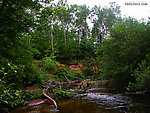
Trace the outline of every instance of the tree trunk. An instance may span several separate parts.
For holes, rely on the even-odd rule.
[[[52,46],[54,45],[53,42],[53,34],[51,30],[51,39],[52,51],[54,47]]]

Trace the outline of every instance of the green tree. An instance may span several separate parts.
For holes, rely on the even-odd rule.
[[[109,78],[114,86],[119,87],[123,87],[128,85],[129,81],[134,81],[134,77],[132,76],[131,75],[134,69],[136,69],[141,61],[146,58],[146,55],[149,51],[149,43],[148,38],[149,40],[148,32],[148,28],[144,23],[140,23],[136,20],[131,18],[127,19],[125,19],[121,21],[117,24],[111,29],[111,39],[109,39],[105,40],[104,45],[103,59],[104,71],[104,75]]]
[[[64,32],[64,42],[67,43],[67,38],[66,34],[70,27],[71,19],[71,10],[67,3],[67,1],[60,0],[58,3],[57,8],[58,6],[57,11],[57,15],[59,19],[59,20],[61,23],[60,24]]]
[[[76,19],[72,21],[76,22],[74,24],[75,30],[77,34],[79,46],[81,41],[82,41],[82,37],[86,37],[87,38],[88,37],[88,33],[89,29],[87,22],[87,18],[89,17],[90,11],[88,6],[84,5],[79,5],[81,6],[75,5],[70,6],[72,7],[72,12],[74,13],[73,18]]]
[[[30,42],[31,41],[31,37],[27,35],[31,33],[30,29],[34,29],[36,21],[33,14],[35,14],[31,11],[39,11],[42,6],[42,5],[39,4],[37,0],[31,1],[33,0],[0,0],[0,30],[0,54],[0,84],[4,86],[2,86],[2,90],[0,90],[0,101],[1,99],[0,106],[4,105],[3,106],[3,107],[0,111],[5,112],[6,109],[7,111],[7,107],[13,107],[21,103],[21,96],[20,91],[15,90],[18,89],[24,86],[31,85],[37,82],[39,82],[38,75],[35,71],[33,67],[33,61],[32,56],[33,58],[32,46]],[[44,2],[48,2],[46,1],[44,0]]]
[[[102,44],[104,38],[108,38],[106,37],[108,36],[110,32],[110,28],[114,25],[115,25],[115,24],[117,20],[117,16],[119,12],[119,14],[120,14],[118,5],[117,6],[114,2],[110,7],[110,8],[107,7],[101,8],[101,6],[99,6],[95,5],[92,9],[91,17],[93,25],[92,32],[92,38],[94,38],[96,43],[100,46],[100,44]],[[118,12],[118,13],[114,12],[117,10]],[[116,6],[114,9],[114,5]],[[118,9],[115,8],[117,7]]]

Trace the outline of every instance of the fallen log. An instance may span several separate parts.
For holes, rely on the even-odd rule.
[[[48,98],[48,99],[52,101],[56,108],[58,108],[56,101],[47,95],[43,89],[43,95]],[[49,88],[45,89],[48,90],[48,89]]]
[[[70,80],[64,75],[63,75],[66,79],[69,84],[70,82]]]
[[[150,93],[150,90],[146,90],[148,89],[142,91],[136,92],[126,92],[126,94],[131,95],[141,94],[146,93]]]
[[[71,76],[67,74],[64,74],[67,76],[71,78],[78,79],[76,80],[81,80],[83,79],[73,76]]]

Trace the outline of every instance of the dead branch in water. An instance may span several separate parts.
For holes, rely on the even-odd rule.
[[[71,76],[67,74],[64,74],[67,76],[71,78],[78,79],[76,80],[81,80],[83,79],[73,76]]]
[[[43,89],[43,95],[53,102],[56,108],[58,108],[56,101],[47,95]],[[48,89],[49,88],[45,89],[48,90]]]

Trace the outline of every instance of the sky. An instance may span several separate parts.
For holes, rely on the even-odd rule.
[[[133,0],[68,0],[66,1],[70,4],[68,5],[76,4],[81,5],[85,4],[91,8],[95,5],[99,5],[103,7],[104,6],[109,6],[109,2],[116,2],[120,7],[121,5],[121,13],[122,17],[129,17],[129,16],[139,19],[137,20],[141,20],[143,18],[146,20],[148,20],[148,17],[150,17],[150,0],[135,0],[137,1]]]

